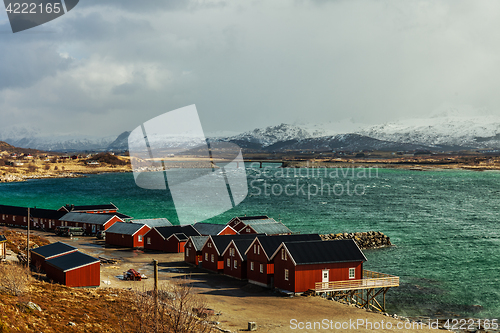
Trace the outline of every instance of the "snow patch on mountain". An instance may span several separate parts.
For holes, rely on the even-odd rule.
[[[422,118],[410,119],[387,123],[366,128],[359,131],[357,133],[377,139],[405,143],[409,143],[436,146],[444,145],[480,148],[487,148],[500,147],[500,117],[496,116],[454,116],[446,114],[428,118]]]
[[[275,126],[271,126],[264,128],[257,128],[251,131],[245,132],[241,134],[227,138],[223,141],[240,141],[257,144],[266,147],[279,142],[293,140],[301,140],[312,137],[313,135],[307,131],[297,126],[282,123],[282,124]]]

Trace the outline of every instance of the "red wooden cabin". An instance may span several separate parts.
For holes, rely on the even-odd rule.
[[[290,241],[304,241],[321,240],[321,237],[317,234],[297,234],[295,235],[261,236],[257,237],[246,251],[247,259],[247,277],[250,283],[266,287],[273,287],[274,269],[274,262],[270,259],[276,250],[283,242]]]
[[[202,248],[209,236],[191,236],[186,243],[184,249],[184,262],[197,266],[202,260]]]
[[[144,247],[144,235],[151,229],[148,225],[135,223],[116,222],[110,227],[106,231],[105,240],[106,244],[125,247],[133,248],[137,248]]]
[[[28,224],[28,207],[23,207],[4,205],[0,205],[0,224],[11,226],[22,227],[27,228]],[[35,228],[53,229],[59,222],[59,220],[65,213],[54,210],[35,208],[30,209],[31,222],[30,227]]]
[[[157,227],[153,228],[144,235],[146,241],[144,245],[145,249],[174,253],[184,253],[184,246],[190,236],[200,236],[199,232],[190,225],[185,225],[183,226],[175,226]]]
[[[72,253],[51,259],[46,261],[46,270],[48,278],[58,283],[71,287],[98,287],[100,284],[100,260],[80,252],[72,252]]]
[[[123,220],[116,215],[108,214],[97,214],[89,213],[71,212],[66,214],[60,218],[61,226],[81,227],[85,230],[87,234],[95,234],[100,231],[105,231],[115,223],[118,222],[123,222]]]
[[[247,255],[245,254],[247,250],[253,241],[253,239],[233,239],[226,248],[222,255],[223,256],[224,268],[223,270],[225,275],[240,279],[247,279]]]
[[[285,242],[280,245],[271,258],[274,262],[274,287],[279,289],[296,293],[301,293],[311,289],[315,289],[315,283],[322,282],[362,279],[363,266],[363,262],[367,260],[353,239],[347,240],[317,241]]]
[[[224,268],[224,260],[223,253],[229,244],[233,239],[253,239],[258,235],[220,235],[218,236],[209,236],[202,249],[202,267],[206,269],[210,270],[214,272],[223,272]]]

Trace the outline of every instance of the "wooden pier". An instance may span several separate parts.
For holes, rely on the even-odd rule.
[[[364,270],[363,271],[363,278],[355,280],[348,280],[325,282],[319,282],[315,284],[315,293],[323,294],[332,297],[336,300],[344,300],[368,309],[374,309],[380,311],[385,311],[385,296],[390,287],[399,287],[399,277],[387,274]],[[381,303],[377,299],[378,295],[382,297]]]

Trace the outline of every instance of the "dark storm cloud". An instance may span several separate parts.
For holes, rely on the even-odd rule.
[[[483,109],[497,110],[500,102],[496,89],[500,82],[498,56],[500,49],[500,35],[492,33],[500,28],[496,15],[500,5],[493,1],[468,2],[464,1],[327,1],[251,1],[239,2],[205,1],[82,1],[69,14],[40,27],[38,31],[55,31],[51,33],[1,34],[0,108],[3,121],[37,127],[49,132],[57,122],[64,129],[65,124],[78,123],[80,132],[97,135],[112,132],[118,134],[162,113],[195,103],[206,131],[223,130],[241,131],[277,123],[299,120],[319,123],[349,118],[365,123],[377,123],[429,113],[445,104],[468,105]],[[0,25],[6,18],[0,14]]]

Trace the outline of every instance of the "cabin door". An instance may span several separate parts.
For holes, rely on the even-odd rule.
[[[330,270],[326,269],[322,271],[322,288],[326,289],[327,287],[328,289],[329,281],[329,271]]]

